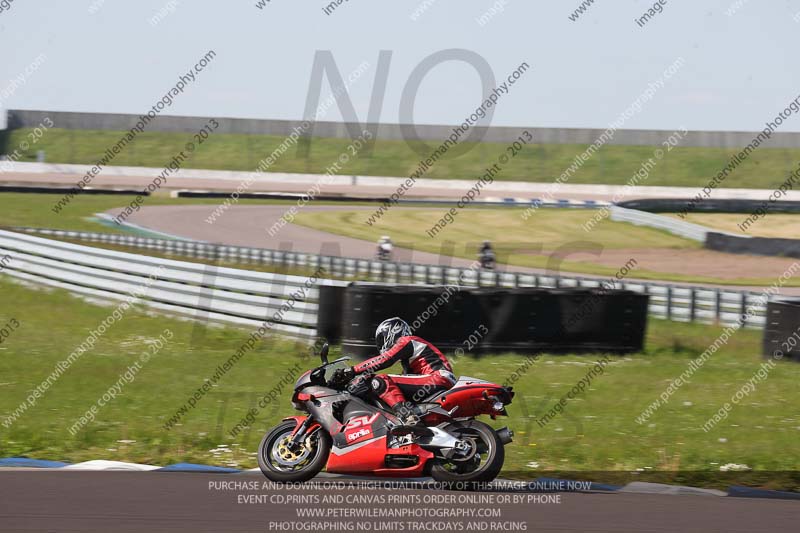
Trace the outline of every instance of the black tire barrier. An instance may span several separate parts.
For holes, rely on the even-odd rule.
[[[800,239],[753,237],[749,238],[732,236],[713,232],[709,232],[706,236],[704,247],[711,250],[729,253],[800,258]]]
[[[318,307],[317,320],[317,336],[324,339],[333,344],[339,343],[342,336],[342,312],[344,301],[345,287],[341,286],[319,285]]]
[[[770,238],[729,235],[708,231],[704,243],[704,248],[727,253],[800,258],[800,239]],[[733,199],[709,199],[696,203],[693,207],[693,212],[706,213],[740,213],[748,216],[763,206],[763,200]],[[620,207],[654,213],[674,213],[685,209],[689,200],[685,199],[642,199],[619,202]],[[800,201],[777,201],[770,204],[769,213],[800,213]]]
[[[237,195],[237,198],[244,199],[294,200],[297,201],[309,195],[302,193],[281,193],[259,192],[242,192]],[[361,197],[349,195],[341,195],[330,194],[326,195],[318,195],[314,197],[315,200],[326,201],[351,202],[359,202],[382,203],[390,200],[389,198],[371,197]],[[231,196],[232,192],[220,191],[209,191],[181,190],[176,193],[177,197],[184,198],[227,198]],[[311,188],[312,184],[307,184]]]
[[[699,213],[735,213],[750,214],[755,210],[763,206],[763,200],[737,199],[716,199],[708,198],[693,205],[692,210]],[[662,198],[657,199],[642,199],[619,202],[617,205],[621,207],[654,213],[678,213],[686,208],[691,199],[685,198]],[[769,207],[769,213],[800,213],[800,201],[781,200],[771,203]]]
[[[83,195],[133,195],[150,196],[150,192],[146,191],[129,189],[84,188],[80,189],[69,187],[24,186],[16,186],[0,185],[0,193],[24,193],[47,194],[63,194],[72,192]]]
[[[341,331],[343,351],[349,355],[364,357],[375,355],[374,332],[378,324],[388,317],[399,316],[411,324],[414,334],[430,341],[445,352],[461,350],[474,352],[478,354],[510,351],[526,354],[543,352],[564,353],[626,353],[642,351],[647,318],[648,296],[630,291],[593,289],[481,288],[456,290],[441,286],[399,286],[369,283],[354,283],[347,287],[344,294]]]
[[[794,360],[800,362],[800,299],[783,299],[768,302],[767,307],[766,322],[763,334],[762,352],[765,357],[770,358]]]

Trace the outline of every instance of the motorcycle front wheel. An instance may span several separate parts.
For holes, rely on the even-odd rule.
[[[287,421],[278,425],[265,435],[259,446],[258,453],[258,463],[263,474],[272,481],[279,482],[303,482],[312,478],[324,468],[327,462],[331,446],[330,436],[322,429],[317,430],[302,443],[296,447],[290,446],[291,437],[297,423],[293,421]]]
[[[494,430],[485,423],[475,420],[471,420],[467,422],[455,422],[441,428],[468,444],[469,448],[463,453],[452,458],[438,458],[431,468],[431,475],[434,480],[441,482],[488,482],[494,480],[500,472],[504,463],[504,445]]]

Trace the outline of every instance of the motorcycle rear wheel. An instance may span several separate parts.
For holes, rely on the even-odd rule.
[[[482,422],[475,420],[452,423],[442,429],[464,440],[468,440],[474,447],[473,454],[468,460],[453,460],[441,458],[434,463],[431,469],[431,475],[434,480],[441,482],[488,482],[494,480],[500,472],[504,463],[504,446],[494,429]]]
[[[293,450],[289,448],[287,444],[297,424],[293,421],[287,421],[278,425],[265,435],[258,448],[258,464],[265,477],[276,482],[301,482],[308,481],[319,473],[326,466],[331,447],[331,438],[323,429],[319,429],[304,442],[300,449]]]

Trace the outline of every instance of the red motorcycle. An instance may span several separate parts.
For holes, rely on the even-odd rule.
[[[489,482],[498,475],[504,463],[504,446],[512,441],[513,432],[507,428],[496,430],[475,418],[480,415],[507,416],[505,406],[511,403],[514,393],[512,389],[478,379],[461,377],[451,389],[434,393],[418,402],[420,425],[406,426],[379,400],[367,401],[350,393],[348,386],[332,379],[337,369],[346,368],[347,356],[329,363],[327,359],[328,346],[324,345],[321,352],[322,365],[301,375],[296,382],[292,400],[292,406],[308,415],[288,417],[264,436],[259,447],[258,460],[261,471],[270,480],[280,482],[299,482],[311,479],[324,468],[331,473],[402,477],[432,476],[434,480],[445,482]]]

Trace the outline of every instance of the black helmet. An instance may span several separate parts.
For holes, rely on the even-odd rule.
[[[385,320],[378,325],[375,334],[375,342],[379,353],[383,353],[392,347],[400,337],[411,336],[411,328],[405,321],[398,317],[394,317]]]

